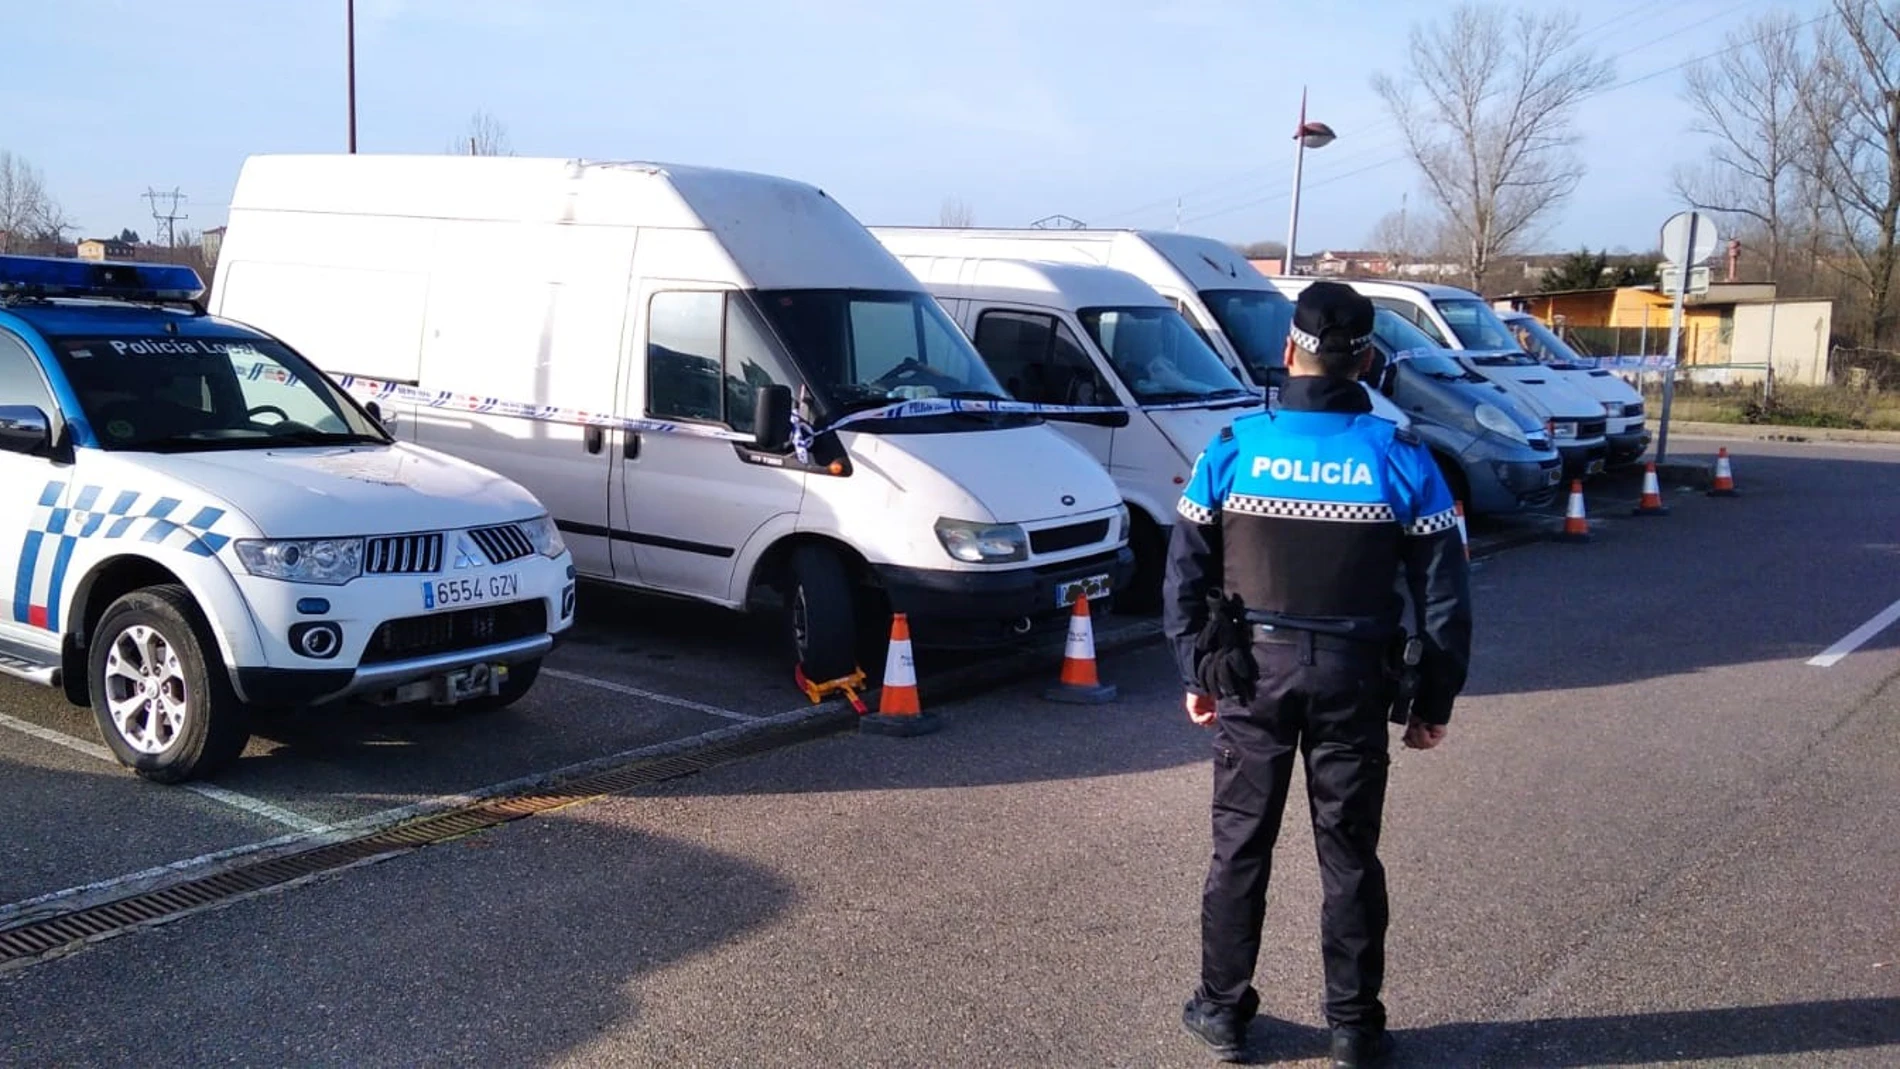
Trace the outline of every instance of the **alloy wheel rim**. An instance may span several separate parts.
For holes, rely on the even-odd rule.
[[[113,638],[107,654],[103,684],[108,711],[118,736],[137,753],[159,755],[176,743],[185,725],[190,695],[179,658],[173,644],[155,628],[141,624],[125,628]]]

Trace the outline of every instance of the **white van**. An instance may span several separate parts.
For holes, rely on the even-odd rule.
[[[237,181],[212,304],[280,335],[360,394],[385,401],[404,437],[481,463],[524,483],[550,507],[584,576],[742,609],[783,594],[794,649],[812,678],[838,678],[883,642],[887,609],[909,613],[919,643],[974,644],[1060,627],[1078,592],[1104,602],[1128,575],[1127,515],[1114,484],[1088,453],[1032,415],[975,410],[1004,396],[971,344],[906,270],[822,190],[781,178],[689,167],[554,159],[337,155],[252,157]]]
[[[1496,314],[1515,337],[1520,347],[1548,368],[1604,404],[1607,413],[1615,413],[1619,417],[1611,421],[1607,432],[1610,465],[1615,466],[1633,462],[1641,458],[1651,443],[1643,396],[1638,390],[1608,370],[1585,364],[1570,346],[1539,319],[1521,311],[1503,311]]]
[[[1195,460],[1226,424],[1263,404],[1258,394],[1243,385],[1170,303],[1133,275],[1107,267],[1004,259],[910,256],[900,258],[961,326],[1011,396],[1022,401],[1055,405],[1123,407],[1129,419],[1117,427],[1062,421],[1054,424],[1090,451],[1114,479],[1133,518],[1131,537],[1137,572],[1124,594],[1123,607],[1157,608],[1168,532]]]
[[[1483,300],[1471,291],[1438,284],[1352,279],[1346,281],[1380,307],[1387,308],[1407,319],[1442,348],[1459,351],[1461,360],[1481,376],[1506,388],[1532,409],[1548,413],[1550,433],[1564,459],[1566,476],[1576,477],[1601,473],[1609,463],[1610,434],[1623,434],[1632,423],[1639,432],[1644,421],[1642,415],[1626,416],[1623,406],[1598,399],[1524,351]]]

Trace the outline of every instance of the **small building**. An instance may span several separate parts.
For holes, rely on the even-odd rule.
[[[115,238],[86,238],[79,241],[76,247],[76,256],[81,259],[94,261],[113,260],[132,260],[135,254],[135,247],[131,244]]]
[[[204,260],[208,263],[215,263],[218,258],[223,237],[227,228],[221,225],[204,230],[201,234],[201,248]]]
[[[1679,361],[1687,377],[1699,382],[1758,383],[1772,366],[1777,382],[1824,386],[1829,380],[1833,301],[1826,298],[1781,298],[1772,283],[1714,283],[1706,293],[1685,298]],[[1509,294],[1494,300],[1495,306],[1525,310],[1564,334],[1582,354],[1594,356],[1626,356],[1666,354],[1673,299],[1653,287],[1615,287],[1545,293]]]
[[[1382,277],[1393,273],[1392,257],[1384,253],[1354,250],[1338,251],[1329,250],[1321,253],[1315,260],[1312,273],[1319,276],[1340,277]]]

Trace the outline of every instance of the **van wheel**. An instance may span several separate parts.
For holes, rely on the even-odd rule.
[[[92,638],[88,666],[91,702],[102,737],[117,758],[140,776],[160,783],[175,783],[210,774],[238,757],[249,738],[248,712],[238,700],[204,618],[182,585],[163,585],[127,593],[106,609]]]
[[[855,670],[858,639],[852,584],[844,564],[835,553],[816,547],[801,547],[793,551],[790,562],[792,579],[788,600],[790,632],[794,655],[809,679],[823,682],[848,675]]]
[[[1442,454],[1433,453],[1434,458],[1447,484],[1454,501],[1462,503],[1468,515],[1471,511],[1470,491],[1468,479],[1459,465]]]
[[[1114,591],[1114,608],[1122,614],[1143,615],[1158,613],[1161,608],[1163,579],[1167,549],[1165,531],[1143,512],[1131,509],[1130,547],[1134,557],[1134,568],[1127,589]]]

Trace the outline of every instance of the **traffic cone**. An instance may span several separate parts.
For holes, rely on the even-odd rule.
[[[1663,503],[1661,495],[1656,465],[1652,460],[1646,466],[1640,503],[1633,511],[1634,516],[1654,516],[1667,515],[1670,511]]]
[[[1461,501],[1454,501],[1454,512],[1456,524],[1466,561],[1470,561],[1470,550],[1465,510]]]
[[[1586,510],[1581,479],[1574,479],[1572,483],[1563,528],[1557,540],[1568,542],[1586,542],[1592,540]]]
[[[860,730],[876,734],[911,736],[924,734],[941,728],[941,722],[936,717],[922,712],[918,690],[913,651],[906,614],[900,612],[893,615],[890,641],[883,681],[879,695],[879,710],[876,714],[860,717]]]
[[[1074,603],[1058,684],[1043,693],[1046,700],[1077,704],[1099,704],[1114,701],[1117,695],[1116,686],[1100,684],[1097,672],[1091,615],[1085,595],[1079,595]]]
[[[1717,497],[1739,497],[1734,481],[1729,456],[1724,446],[1718,450],[1712,487],[1708,492],[1708,496]]]

